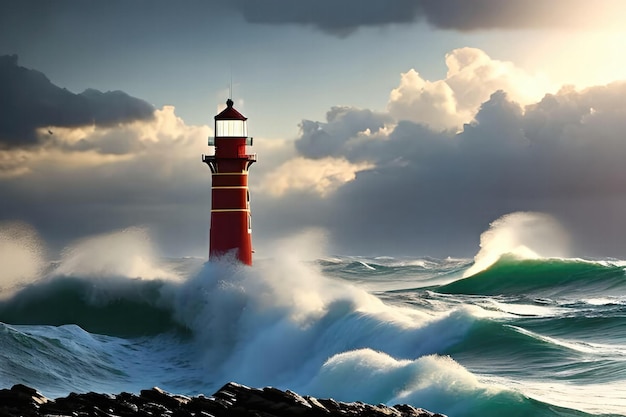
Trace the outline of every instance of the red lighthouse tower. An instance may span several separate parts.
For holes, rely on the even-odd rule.
[[[256,154],[246,154],[246,146],[252,146],[252,138],[247,136],[247,119],[233,107],[233,100],[227,99],[227,108],[215,116],[214,138],[209,138],[209,146],[215,146],[215,155],[203,155],[202,160],[210,167],[212,174],[212,193],[209,260],[215,259],[231,252],[243,263],[248,265],[252,265],[251,220],[248,184],[248,170],[251,164],[256,161]]]

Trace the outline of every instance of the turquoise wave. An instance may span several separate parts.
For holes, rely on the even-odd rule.
[[[626,277],[623,267],[604,263],[600,263],[577,260],[543,259],[522,260],[508,256],[504,256],[489,268],[472,276],[437,288],[438,292],[454,294],[493,295],[514,295],[527,294],[542,295],[546,297],[568,294],[588,295],[598,293],[626,294]]]
[[[0,322],[18,325],[52,325],[57,326],[74,324],[91,333],[123,337],[134,337],[157,334],[172,331],[187,331],[184,327],[174,320],[172,309],[162,302],[161,290],[164,284],[159,280],[147,281],[110,278],[96,280],[59,276],[26,287],[7,299],[0,301]]]
[[[546,325],[540,333],[528,325],[527,321],[520,322],[512,321],[507,322],[482,319],[475,322],[467,335],[454,346],[446,349],[447,353],[476,372],[481,373],[493,373],[512,378],[533,378],[594,383],[605,383],[621,381],[626,378],[626,368],[620,359],[623,353],[616,348],[612,353],[608,348],[606,353],[598,352],[592,353],[588,343],[579,341],[571,335],[561,338],[548,335],[553,329]],[[558,323],[560,319],[554,319],[551,323]]]

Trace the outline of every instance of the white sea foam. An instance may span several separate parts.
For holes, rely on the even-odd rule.
[[[580,300],[583,302],[593,306],[614,305],[621,305],[626,304],[626,296],[611,296],[607,297],[601,297],[591,298]]]
[[[473,403],[479,403],[481,399],[501,392],[506,388],[493,384],[487,385],[448,356],[426,355],[413,360],[398,360],[383,352],[365,348],[333,355],[324,364],[306,389],[314,395],[324,397],[332,396],[343,401],[356,401],[366,397],[370,402],[391,404],[406,403],[414,404],[451,415],[463,411]]]
[[[486,305],[494,308],[500,311],[511,314],[521,316],[550,317],[561,315],[567,313],[568,309],[549,306],[542,306],[531,304],[506,303],[491,299],[489,299]]]
[[[501,378],[490,378],[513,389],[520,390],[526,395],[537,400],[560,406],[582,411],[586,413],[608,415],[623,415],[626,408],[626,385],[621,381],[609,383],[589,384],[583,384],[579,385],[570,383],[537,381],[512,381]]]

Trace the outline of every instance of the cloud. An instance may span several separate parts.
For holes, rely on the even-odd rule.
[[[237,8],[249,22],[269,24],[290,24],[309,25],[334,35],[345,36],[362,27],[373,27],[394,24],[418,23],[425,21],[435,28],[463,31],[486,29],[563,28],[601,27],[608,22],[617,23],[611,11],[619,10],[624,6],[617,0],[605,0],[598,4],[592,4],[584,0],[552,0],[547,2],[522,0],[398,0],[391,2],[380,0],[346,0],[339,2],[328,0],[305,1],[275,0],[260,2],[252,0],[241,0],[235,4]]]
[[[450,29],[464,31],[483,29],[524,29],[545,28],[549,29],[562,28],[601,27],[609,21],[616,22],[611,16],[612,11],[623,9],[623,4],[618,0],[604,0],[596,4],[592,4],[584,0],[554,0],[548,1],[508,0],[504,2],[499,0],[421,0],[421,4],[423,16],[432,26],[443,29]]]
[[[392,2],[379,1],[346,0],[339,2],[328,0],[306,1],[272,0],[261,2],[250,0],[243,0],[238,3],[239,10],[247,21],[253,23],[276,24],[296,24],[311,25],[334,35],[345,36],[362,26],[375,26],[393,23],[410,23],[416,21],[420,13],[420,2],[412,0],[396,0]]]
[[[264,185],[260,191],[266,191],[275,196],[281,196],[288,192],[300,192],[311,191],[316,195],[324,197],[335,191],[344,184],[355,179],[356,173],[372,167],[372,165],[365,163],[351,163],[345,159],[328,157],[315,160],[299,157],[288,160],[264,177]]]
[[[623,133],[626,129],[626,83],[619,82],[578,91],[568,87],[526,106],[516,103],[505,91],[497,91],[480,106],[473,121],[465,124],[459,132],[433,130],[425,125],[402,120],[385,134],[365,140],[355,136],[342,143],[351,143],[350,147],[336,147],[333,157],[359,158],[370,162],[374,167],[357,173],[354,180],[346,183],[327,199],[332,214],[318,219],[330,230],[338,246],[351,249],[354,253],[415,253],[436,255],[457,254],[472,255],[466,251],[477,244],[478,237],[490,222],[505,214],[518,211],[533,211],[549,213],[561,221],[574,237],[578,253],[619,257],[626,249],[626,222],[620,214],[626,209],[626,169],[622,158],[626,151]],[[336,131],[351,131],[350,126],[333,126]],[[322,141],[321,151],[330,148]],[[350,116],[340,119],[349,124]]]
[[[408,120],[428,125],[437,130],[459,128],[473,119],[481,103],[487,100],[494,91],[503,90],[513,99],[524,104],[533,102],[541,98],[550,88],[548,81],[539,76],[533,76],[515,67],[513,63],[492,59],[481,49],[465,47],[454,50],[446,54],[445,61],[448,69],[446,79],[433,81],[424,80],[414,68],[401,75],[400,85],[390,93],[388,108],[389,113],[398,120]]]
[[[361,28],[382,27],[390,25],[426,23],[438,29],[462,31],[501,29],[543,29],[620,27],[622,23],[619,18],[624,7],[622,0],[601,0],[595,3],[584,0],[552,0],[548,1],[516,0],[344,0],[340,1],[326,0],[235,0],[228,2],[213,0],[188,0],[179,5],[165,0],[136,0],[132,2],[121,0],[103,0],[87,2],[79,0],[63,0],[52,4],[35,0],[23,0],[18,2],[0,2],[0,35],[26,44],[36,42],[53,32],[64,38],[69,32],[82,35],[81,30],[89,29],[91,38],[96,42],[118,36],[120,41],[130,41],[148,36],[157,37],[184,33],[190,35],[210,19],[219,22],[221,18],[234,12],[250,23],[270,25],[292,25],[309,26],[335,36],[344,37]]]
[[[547,213],[558,219],[572,233],[574,254],[620,257],[626,249],[626,223],[620,214],[626,209],[626,168],[622,160],[626,150],[623,134],[626,129],[626,81],[579,90],[567,86],[554,93],[537,93],[547,85],[544,80],[521,72],[512,64],[491,59],[481,50],[464,48],[447,54],[448,73],[445,79],[432,82],[419,79],[416,72],[405,73],[398,88],[392,91],[387,113],[349,107],[332,107],[324,122],[303,121],[301,134],[294,144],[298,154],[290,158],[302,166],[323,160],[348,161],[354,168],[358,163],[368,164],[354,170],[354,175],[324,194],[324,205],[294,186],[275,196],[279,205],[297,204],[302,213],[292,220],[327,228],[336,247],[358,254],[400,253],[471,256],[480,235],[492,221],[508,213],[526,211]],[[317,204],[316,210],[306,210],[307,202]],[[441,103],[450,104],[455,111],[447,111]],[[283,214],[285,228],[292,221]]]
[[[377,133],[385,128],[386,123],[390,123],[393,119],[388,114],[377,113],[370,110],[336,106],[326,113],[326,123],[304,120],[301,124],[301,136],[296,142],[296,149],[304,156],[311,158],[322,158],[340,153],[344,154],[351,146],[351,139],[359,136],[370,136]]]
[[[52,139],[54,131],[46,127],[73,127],[90,125],[108,126],[153,118],[154,108],[145,101],[132,97],[121,91],[116,91],[103,93],[93,89],[86,90],[80,94],[75,94],[56,86],[42,73],[19,66],[16,55],[0,56],[0,89],[2,96],[0,103],[0,112],[3,116],[0,120],[0,147],[30,146]],[[42,135],[37,134],[37,128],[46,128]]]
[[[113,126],[97,126],[69,128],[55,128],[54,139],[37,146],[0,150],[0,194],[6,197],[0,207],[0,219],[21,220],[34,226],[50,244],[57,249],[73,239],[136,225],[148,227],[163,246],[170,250],[175,245],[200,247],[207,235],[196,224],[205,222],[210,204],[210,172],[200,160],[201,153],[206,150],[206,139],[211,132],[209,126],[189,126],[176,116],[174,107],[168,106],[154,112],[154,118]],[[109,147],[108,142],[113,142],[114,153]],[[190,246],[182,245],[188,239]]]

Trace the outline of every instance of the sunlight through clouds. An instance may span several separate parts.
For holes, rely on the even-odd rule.
[[[275,170],[266,175],[263,188],[267,190],[270,194],[277,197],[289,192],[302,192],[313,191],[323,197],[334,191],[346,183],[355,179],[357,172],[373,167],[373,164],[365,163],[352,163],[343,158],[336,158],[328,157],[314,160],[301,157],[297,157],[282,164]]]
[[[151,164],[153,173],[165,173],[178,160],[188,158],[190,154],[200,154],[206,149],[205,142],[211,130],[208,126],[196,126],[188,125],[176,115],[174,106],[165,106],[156,110],[154,119],[137,121],[110,127],[91,126],[73,127],[61,127],[49,126],[38,130],[38,135],[45,138],[40,147],[0,150],[0,177],[15,177],[27,175],[49,175],[54,172],[78,171],[123,164],[130,168],[130,162]],[[159,155],[163,158],[157,164],[152,164]],[[44,174],[41,170],[42,166],[46,167]]]

